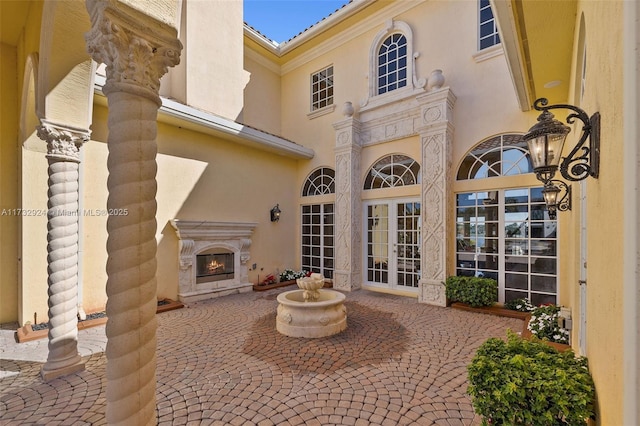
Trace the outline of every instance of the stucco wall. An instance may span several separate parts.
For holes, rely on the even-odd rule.
[[[19,208],[18,199],[18,142],[18,90],[17,59],[16,48],[5,44],[0,44],[0,96],[2,100],[0,115],[0,323],[16,320],[18,311],[18,238],[19,216],[13,214],[13,209]]]
[[[600,176],[597,180],[589,179],[587,183],[587,211],[588,231],[587,284],[588,294],[587,317],[587,354],[596,385],[599,411],[598,422],[603,425],[623,424],[621,395],[625,378],[623,368],[623,325],[622,321],[623,295],[623,251],[625,235],[623,224],[624,211],[617,207],[623,205],[621,188],[632,182],[624,182],[620,156],[624,152],[623,139],[623,104],[622,67],[622,31],[609,31],[622,23],[622,2],[593,2],[585,1],[579,3],[579,14],[584,11],[587,50],[586,85],[583,108],[590,114],[599,110],[602,119],[601,138],[601,165]]]
[[[273,134],[281,135],[281,87],[279,66],[265,58],[261,58],[257,52],[250,51],[245,46],[244,69],[249,75],[249,80],[244,90],[244,101],[242,114],[238,117],[238,121]]]

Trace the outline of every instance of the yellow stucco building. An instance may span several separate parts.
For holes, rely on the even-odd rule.
[[[131,300],[131,309],[155,303],[156,296],[189,302],[247,290],[268,275],[288,268],[321,271],[339,290],[392,292],[437,305],[446,304],[442,282],[450,275],[480,275],[499,280],[499,302],[527,296],[534,304],[557,303],[571,309],[571,343],[576,352],[588,357],[597,390],[598,425],[631,425],[640,423],[638,244],[638,55],[639,7],[633,1],[353,1],[292,39],[278,45],[242,21],[242,1],[152,1],[75,2],[53,1],[0,1],[2,25],[0,87],[0,322],[42,322],[56,314],[56,295],[72,292],[72,316],[105,309],[108,295],[113,313]],[[533,101],[544,96],[553,104],[570,104],[601,116],[600,174],[572,184],[572,208],[550,218],[522,136],[537,121]],[[118,281],[148,282],[135,298],[119,298]],[[581,128],[573,124],[563,155],[577,142]],[[564,121],[569,112],[554,110],[557,119]],[[278,206],[280,220],[272,220],[271,210]]]

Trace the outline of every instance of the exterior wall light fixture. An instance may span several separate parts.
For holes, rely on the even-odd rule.
[[[581,181],[590,176],[597,179],[599,174],[600,140],[600,116],[599,111],[589,117],[585,111],[575,106],[564,104],[548,105],[547,98],[539,98],[533,104],[534,109],[541,112],[537,122],[522,139],[527,142],[530,155],[536,177],[544,184],[543,195],[549,211],[549,216],[554,219],[556,210],[562,211],[571,210],[571,187],[563,182],[552,178],[559,169],[562,176],[569,181]],[[555,119],[550,109],[566,109],[571,111],[565,120],[569,124],[573,124],[577,118],[583,123],[582,132],[578,141],[567,157],[560,158],[567,135],[571,131],[570,127]],[[563,190],[565,195],[559,196]]]
[[[270,218],[271,222],[275,222],[279,221],[280,217],[281,211],[279,208],[279,204],[276,204],[270,211]]]
[[[545,184],[542,194],[545,201],[550,219],[555,221],[557,211],[564,211],[571,210],[571,186],[559,180],[549,180],[549,182]]]

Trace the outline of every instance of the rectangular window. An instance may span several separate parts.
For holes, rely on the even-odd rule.
[[[462,276],[478,276],[496,279],[499,284],[499,300],[504,302],[519,298],[527,298],[535,305],[547,303],[557,303],[558,250],[557,221],[549,219],[542,193],[542,187],[463,193],[456,194],[456,227],[457,231],[456,274]]]
[[[489,0],[478,0],[479,8],[479,50],[482,50],[500,43],[500,40],[496,24]]]
[[[316,273],[321,273],[326,278],[333,279],[334,259],[334,204],[302,205],[302,260],[301,264],[302,269]]]
[[[333,104],[333,66],[330,66],[316,73],[312,74],[311,79],[311,112],[329,106]]]

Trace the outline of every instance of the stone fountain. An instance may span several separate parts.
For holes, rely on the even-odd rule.
[[[292,337],[316,338],[330,336],[345,330],[347,326],[346,317],[346,309],[344,305],[345,295],[334,290],[321,289],[324,285],[324,277],[320,274],[310,274],[312,276],[296,279],[299,289],[285,292],[278,295],[277,300],[279,304],[277,309],[276,328],[279,333]]]

